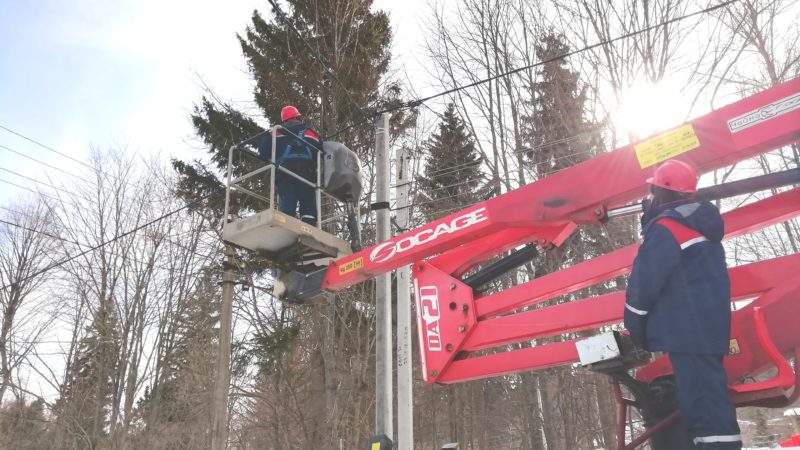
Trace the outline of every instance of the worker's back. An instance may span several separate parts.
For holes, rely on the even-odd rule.
[[[276,130],[275,141],[276,146],[275,155],[277,164],[310,181],[317,183],[317,154],[322,148],[319,135],[302,122],[295,120],[291,120],[286,122],[283,128]],[[261,141],[259,148],[259,156],[266,161],[272,161],[272,135],[268,132]],[[288,175],[279,173],[277,177],[281,178]]]

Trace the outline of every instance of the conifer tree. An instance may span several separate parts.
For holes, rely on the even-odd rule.
[[[567,59],[556,59],[543,65],[538,72],[538,80],[529,87],[531,99],[532,114],[525,118],[524,136],[528,150],[526,155],[533,164],[537,177],[541,178],[547,175],[591,158],[597,151],[598,142],[586,137],[586,133],[596,127],[585,119],[587,93],[581,85],[579,73],[570,70]],[[536,57],[541,61],[548,61],[557,56],[569,53],[570,49],[562,36],[551,34],[543,37],[536,46]]]
[[[480,165],[481,159],[476,149],[474,141],[467,133],[464,125],[457,115],[454,104],[449,104],[443,115],[438,131],[429,140],[426,147],[428,153],[424,168],[424,176],[419,178],[420,198],[418,202],[427,221],[434,220],[468,206],[481,200],[477,192],[480,186],[482,177]]]
[[[570,69],[567,59],[551,59],[570,52],[570,48],[561,35],[548,34],[542,37],[536,47],[537,58],[547,62],[538,69],[537,80],[529,87],[532,114],[525,118],[524,137],[528,149],[526,156],[536,177],[540,179],[591,158],[602,151],[602,141],[595,131],[600,127],[588,120],[585,87],[581,84],[579,73]],[[578,263],[599,254],[603,254],[633,240],[630,230],[630,222],[623,219],[608,224],[602,228],[582,228],[571,236],[565,244],[548,252],[536,262],[535,272],[537,277],[554,271],[561,267]],[[571,423],[559,410],[553,410],[551,402],[576,406],[581,400],[567,389],[549,393],[542,392],[542,410],[548,417],[544,425],[545,436],[553,435],[556,422]],[[602,437],[606,448],[614,445],[613,418],[599,412],[595,426],[602,431]],[[611,392],[599,381],[590,384],[596,391],[597,404],[600,411],[611,409],[612,401]],[[576,379],[576,375],[565,368],[555,368],[553,373],[561,383],[586,383]],[[618,288],[619,284],[615,286],[596,285],[582,293],[588,296],[602,294]],[[568,448],[577,446],[577,435],[574,429],[564,430]],[[538,375],[524,373],[522,377],[531,386]],[[554,303],[572,300],[563,296],[550,301]]]
[[[218,314],[220,294],[218,286],[219,277],[207,270],[192,294],[180,309],[176,321],[175,342],[163,359],[164,367],[159,378],[146,392],[138,404],[137,414],[146,426],[139,440],[142,446],[148,448],[207,448],[210,444],[211,412],[210,407],[215,373],[213,369],[219,334],[218,326],[219,318]]]
[[[47,421],[44,412],[44,402],[40,398],[27,403],[25,398],[18,398],[0,407],[0,449],[38,450],[49,447],[46,439]]]
[[[63,438],[70,443],[66,448],[97,448],[103,441],[107,434],[112,392],[112,377],[118,363],[119,347],[119,321],[112,299],[102,299],[94,314],[91,324],[86,328],[84,337],[80,340],[73,362],[68,369],[68,374],[62,390],[62,394],[54,408],[59,423],[68,431]]]
[[[373,141],[369,111],[397,104],[400,94],[399,83],[385,82],[390,60],[391,29],[388,16],[383,11],[372,11],[372,1],[336,0],[289,0],[282,6],[282,12],[273,11],[272,20],[266,20],[259,11],[254,11],[251,24],[242,35],[237,36],[254,82],[254,101],[269,126],[279,124],[280,109],[287,104],[295,105],[303,114],[308,124],[322,133],[323,137],[361,121],[366,123],[343,132],[335,137],[366,159],[371,152]],[[210,95],[202,97],[191,117],[198,135],[209,147],[210,165],[173,160],[173,166],[183,176],[178,193],[190,200],[212,195],[206,204],[214,209],[216,218],[221,215],[221,195],[213,195],[220,192],[222,185],[218,174],[227,167],[228,151],[231,144],[241,142],[263,131],[263,121],[240,111]],[[237,155],[233,163],[238,173],[243,173],[263,164]],[[392,118],[395,128],[408,126],[410,119],[399,113]],[[334,76],[324,70],[314,53],[318,55]],[[292,28],[301,32],[303,39],[298,38]],[[263,192],[265,186],[255,186]]]

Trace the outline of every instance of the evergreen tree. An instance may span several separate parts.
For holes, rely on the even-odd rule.
[[[526,156],[537,179],[542,178],[591,158],[602,151],[602,140],[593,132],[600,127],[587,119],[585,88],[581,85],[579,73],[571,70],[566,59],[556,59],[539,67],[537,80],[530,87],[532,114],[525,118],[524,137],[528,149]],[[548,252],[536,262],[535,273],[537,277],[580,262],[633,242],[632,220],[622,219],[607,224],[602,228],[582,228],[572,235],[565,244]],[[614,446],[614,419],[603,412],[610,409],[613,402],[610,391],[601,379],[591,383],[591,378],[581,378],[568,368],[553,368],[549,378],[560,386],[575,385],[587,385],[596,390],[598,412],[593,427],[601,430],[604,447]],[[575,423],[568,415],[581,400],[572,389],[557,388],[554,393],[546,393],[546,387],[542,392],[542,411],[550,419],[545,421],[544,434],[551,437],[555,431],[552,424],[561,420],[565,425]],[[562,36],[550,34],[542,37],[535,48],[538,60],[550,60],[571,50]],[[577,293],[551,300],[551,304],[570,301],[577,297],[598,295],[618,289],[625,281],[619,280],[611,283],[598,285]],[[573,427],[564,431],[567,448],[577,448],[579,437]],[[536,382],[538,375],[521,374],[528,387]],[[553,408],[553,402],[570,406],[564,409]],[[533,418],[532,423],[539,419]]]
[[[94,314],[92,322],[85,330],[85,335],[79,343],[73,362],[68,369],[68,373],[61,395],[54,408],[59,423],[68,431],[63,437],[67,448],[95,448],[102,444],[103,438],[107,435],[112,391],[112,376],[117,366],[119,351],[119,321],[112,299],[102,299]]]
[[[210,164],[192,163],[174,160],[173,165],[181,178],[177,194],[188,201],[205,200],[195,207],[211,218],[222,219],[223,185],[220,178],[227,166],[230,145],[252,137],[268,126],[279,124],[280,109],[288,103],[297,106],[304,115],[307,123],[326,137],[349,126],[353,127],[336,135],[334,140],[342,142],[361,156],[364,169],[365,194],[372,192],[374,135],[370,111],[399,104],[400,86],[386,80],[390,59],[391,30],[388,16],[383,11],[373,11],[373,0],[287,0],[280,5],[286,13],[286,22],[275,10],[271,20],[254,11],[251,23],[239,40],[254,82],[254,101],[266,122],[237,110],[210,94],[200,100],[191,117],[198,136],[208,145]],[[289,400],[282,396],[285,380],[262,371],[263,382],[279,385],[275,396],[257,400],[266,407],[276,401],[275,416],[283,418],[299,413],[303,421],[285,421],[302,432],[303,448],[332,448],[340,445],[340,437],[347,448],[359,447],[367,432],[363,420],[369,389],[348,389],[349,380],[356,378],[347,372],[350,347],[370,352],[369,337],[370,309],[356,308],[350,300],[311,307],[292,316],[285,325],[303,330],[300,336],[286,335],[280,338],[281,352],[285,349],[304,358],[297,368],[298,378],[292,380],[292,388],[304,393]],[[237,175],[258,167],[264,163],[237,153],[232,163]],[[255,342],[256,360],[271,364],[271,343]],[[397,112],[392,118],[392,130],[395,134],[409,124],[413,117]],[[361,315],[358,329],[343,332],[344,324],[337,318]],[[265,262],[250,254],[242,254],[249,259],[244,265],[255,272],[266,268]],[[268,195],[264,181],[245,182],[245,188]],[[310,45],[335,75],[336,79],[326,74],[304,41]],[[242,209],[262,209],[266,206],[244,197]],[[359,294],[357,300],[369,302],[369,295]],[[342,224],[326,231],[338,232],[345,228]],[[266,425],[253,418],[255,429]],[[370,200],[362,198],[362,212]],[[265,328],[279,329],[275,324],[264,324]],[[298,38],[293,29],[297,29],[304,39]],[[365,379],[374,379],[364,371]],[[363,114],[355,104],[366,109]]]
[[[0,407],[0,449],[37,450],[48,447],[46,439],[47,421],[44,414],[44,403],[40,398],[27,404],[25,398],[19,398]]]
[[[165,449],[180,448],[206,448],[210,446],[211,410],[210,406],[215,378],[214,364],[219,339],[218,316],[220,294],[218,286],[219,278],[207,271],[201,279],[193,294],[187,298],[179,313],[175,340],[175,344],[163,358],[164,367],[158,380],[147,390],[137,406],[137,414],[144,424],[144,430],[138,440],[143,448]]]
[[[428,156],[424,168],[424,176],[419,178],[420,200],[420,208],[427,221],[432,221],[482,200],[478,193],[482,176],[480,165],[481,159],[475,147],[474,140],[467,134],[464,123],[457,117],[454,104],[449,104],[443,115],[438,131],[431,137],[426,146]]]
[[[399,104],[400,87],[397,83],[381,84],[387,73],[390,60],[391,29],[388,16],[383,11],[371,11],[373,1],[337,0],[288,0],[284,9],[288,26],[277,11],[273,11],[274,21],[265,20],[257,10],[253,13],[251,26],[238,38],[255,84],[254,101],[270,125],[280,124],[280,108],[289,104],[297,106],[309,124],[326,136],[340,129],[365,119],[365,113],[355,105],[371,110]],[[222,187],[218,174],[227,167],[228,152],[231,144],[243,141],[264,130],[255,119],[210,96],[205,96],[195,108],[191,118],[198,135],[209,147],[212,166],[173,160],[173,166],[183,176],[178,193],[191,201],[213,194],[206,205],[213,208],[215,217],[221,217],[221,196],[217,195]],[[371,124],[369,120],[365,125],[348,130],[335,137],[369,161],[373,142]],[[234,162],[237,173],[244,173],[262,164],[236,155]],[[291,29],[297,29],[335,75],[337,82],[326,74],[310,49]],[[408,126],[410,119],[398,112],[392,120],[395,128]],[[264,192],[265,187],[253,181],[255,190]]]
[[[526,118],[523,136],[529,149],[526,155],[533,164],[537,177],[541,178],[547,175],[591,158],[597,153],[599,142],[588,138],[584,135],[597,127],[585,119],[586,90],[581,86],[579,73],[570,70],[566,59],[558,59],[542,65],[538,72],[538,80],[529,87],[531,98],[532,114]],[[562,36],[551,34],[543,37],[535,48],[537,59],[545,61],[569,52],[570,48]]]

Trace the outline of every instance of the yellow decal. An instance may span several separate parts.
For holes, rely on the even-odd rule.
[[[307,234],[312,234],[312,231],[310,227],[303,225],[301,225],[301,231]]]
[[[730,339],[729,344],[729,354],[730,356],[740,354],[741,352],[738,341],[737,339]]]
[[[371,450],[381,450],[380,446],[382,445],[378,442],[376,442],[371,444]]]
[[[699,147],[700,143],[695,133],[691,124],[684,125],[642,142],[635,145],[634,148],[640,167],[644,169]]]
[[[339,267],[339,275],[344,275],[348,273],[352,272],[363,267],[364,263],[363,256],[344,264]]]
[[[281,214],[277,213],[274,215],[274,219],[279,222],[285,223],[286,222],[286,218]]]

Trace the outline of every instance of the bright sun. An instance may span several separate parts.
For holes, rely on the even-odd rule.
[[[634,142],[648,137],[656,133],[681,124],[684,120],[687,106],[681,103],[680,90],[665,83],[654,84],[646,83],[637,83],[627,89],[622,95],[620,104],[613,116],[613,121],[618,133],[626,135]]]

